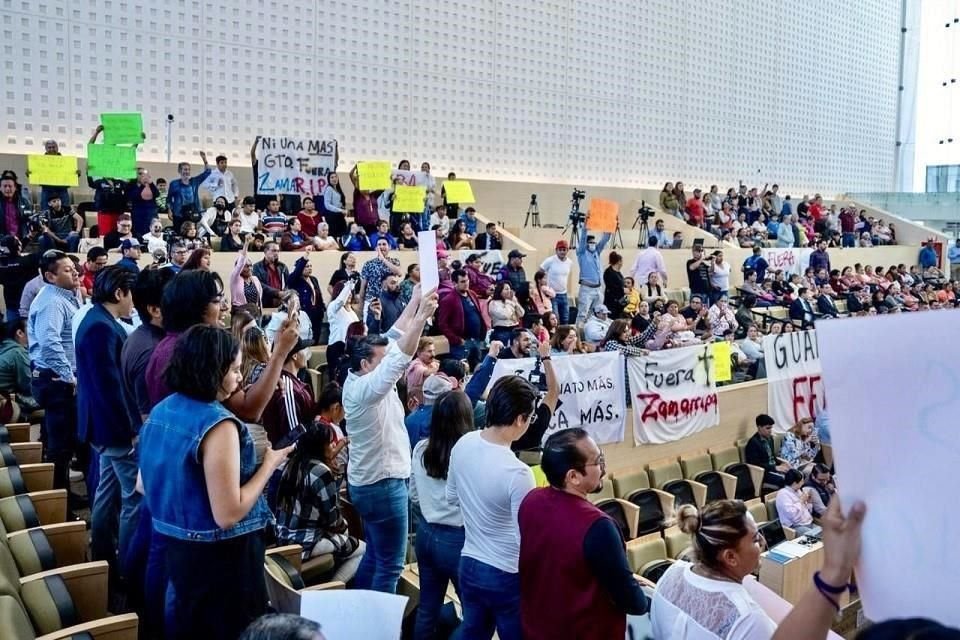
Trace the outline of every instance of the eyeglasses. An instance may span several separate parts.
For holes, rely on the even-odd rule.
[[[602,472],[606,467],[606,462],[604,454],[601,452],[596,461],[592,463],[587,463],[584,465],[585,467],[592,466],[599,466]]]

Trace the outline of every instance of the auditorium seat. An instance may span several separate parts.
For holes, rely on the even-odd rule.
[[[627,496],[626,500],[637,506],[639,510],[637,535],[641,536],[661,531],[674,523],[674,496],[661,490],[653,489],[638,489]]]
[[[597,504],[606,500],[614,499],[616,497],[614,487],[613,475],[608,473],[606,478],[604,480],[601,492],[588,494],[588,498],[592,503]]]
[[[737,481],[734,498],[742,500],[748,500],[752,498],[759,497],[763,479],[764,469],[742,462],[737,447],[728,447],[723,449],[711,450],[711,456],[715,468],[735,477]]]
[[[665,543],[667,556],[672,559],[678,559],[691,545],[691,537],[682,531],[676,525],[667,529],[663,533],[663,538]]]
[[[659,537],[651,537],[629,542],[626,549],[628,564],[633,572],[640,575],[650,581],[656,583],[665,570],[674,562],[668,559],[664,539]]]
[[[2,533],[5,539],[0,544],[6,543],[15,561],[21,577],[66,566],[84,563],[86,559],[88,537],[85,523],[81,521],[40,526],[8,534]]]
[[[759,525],[767,522],[767,509],[763,502],[758,498],[754,498],[754,499],[746,501],[744,503],[755,522]]]
[[[629,494],[640,489],[647,489],[651,488],[648,475],[646,469],[640,469],[627,472],[621,472],[617,474],[612,483],[616,497],[625,499]]]
[[[10,533],[42,525],[61,523],[66,520],[67,510],[67,490],[56,490],[42,491],[0,499],[0,521],[7,532]]]
[[[0,443],[0,467],[42,463],[42,443],[36,442],[26,442],[22,443]]]
[[[637,537],[639,515],[640,515],[639,507],[625,500],[614,498],[600,501],[595,504],[598,508],[614,520],[620,530],[625,541],[631,540]]]
[[[648,468],[649,477],[653,486],[673,495],[676,508],[685,504],[691,504],[701,509],[705,503],[707,494],[707,487],[700,482],[684,478],[679,462],[674,460],[656,464],[651,464]]]
[[[30,423],[11,423],[4,425],[0,425],[0,443],[25,443],[30,442]]]
[[[39,464],[17,465],[4,467],[0,467],[0,499],[34,492],[51,490],[53,486],[54,465],[50,463],[41,463]]]
[[[681,456],[680,463],[684,478],[696,480],[706,486],[706,504],[716,500],[732,498],[736,492],[736,478],[730,474],[714,469],[713,462],[709,453],[687,456]]]
[[[39,636],[32,623],[28,614],[18,600],[11,596],[0,596],[0,638],[22,640],[87,640],[138,640],[138,617],[134,614],[116,615],[89,622],[82,623]]]
[[[265,556],[264,571],[268,595],[272,608],[281,613],[300,614],[301,593],[305,591],[317,591],[345,588],[344,582],[335,581],[327,582],[307,587],[300,572],[300,561],[302,549],[299,545],[290,545],[268,550]],[[332,555],[322,556],[329,565],[328,571],[332,571],[334,564]]]

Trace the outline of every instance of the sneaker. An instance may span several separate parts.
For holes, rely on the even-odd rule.
[[[83,472],[71,469],[69,473],[69,480],[71,483],[75,482],[79,482],[83,481],[85,476]]]

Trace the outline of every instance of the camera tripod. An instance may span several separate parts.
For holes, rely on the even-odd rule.
[[[571,251],[577,248],[580,232],[579,226],[585,222],[582,214],[579,209],[579,201],[575,199],[572,203],[572,207],[568,217],[568,222],[561,233],[561,236],[565,236],[569,230],[570,235],[569,242],[569,247]]]
[[[531,222],[531,215],[532,217],[532,227],[540,227],[539,208],[537,201],[532,199],[528,207],[524,224],[525,229]]]
[[[624,247],[619,221],[618,221],[614,232],[611,237],[611,249],[624,248]]]
[[[637,213],[636,218],[631,228],[637,228],[638,224],[640,225],[637,244],[637,248],[645,248],[648,244],[649,234],[648,218],[644,216],[642,210]]]

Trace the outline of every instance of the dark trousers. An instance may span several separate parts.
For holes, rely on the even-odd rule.
[[[235,640],[252,621],[267,612],[267,596],[264,574],[265,540],[263,530],[224,540],[213,542],[191,542],[167,537],[166,564],[169,577],[165,627],[168,640],[203,638],[207,640]]]
[[[452,583],[459,595],[459,567],[464,538],[464,528],[437,524],[431,524],[421,517],[418,526],[415,546],[420,578],[420,600],[417,614],[415,637],[419,640],[431,640],[437,637],[437,628],[448,584]]]
[[[69,466],[77,444],[77,415],[75,389],[74,385],[56,379],[56,374],[50,369],[39,369],[32,379],[32,396],[45,411],[41,426],[41,438],[44,443],[44,461],[54,463],[54,487],[58,489],[69,489]]]

